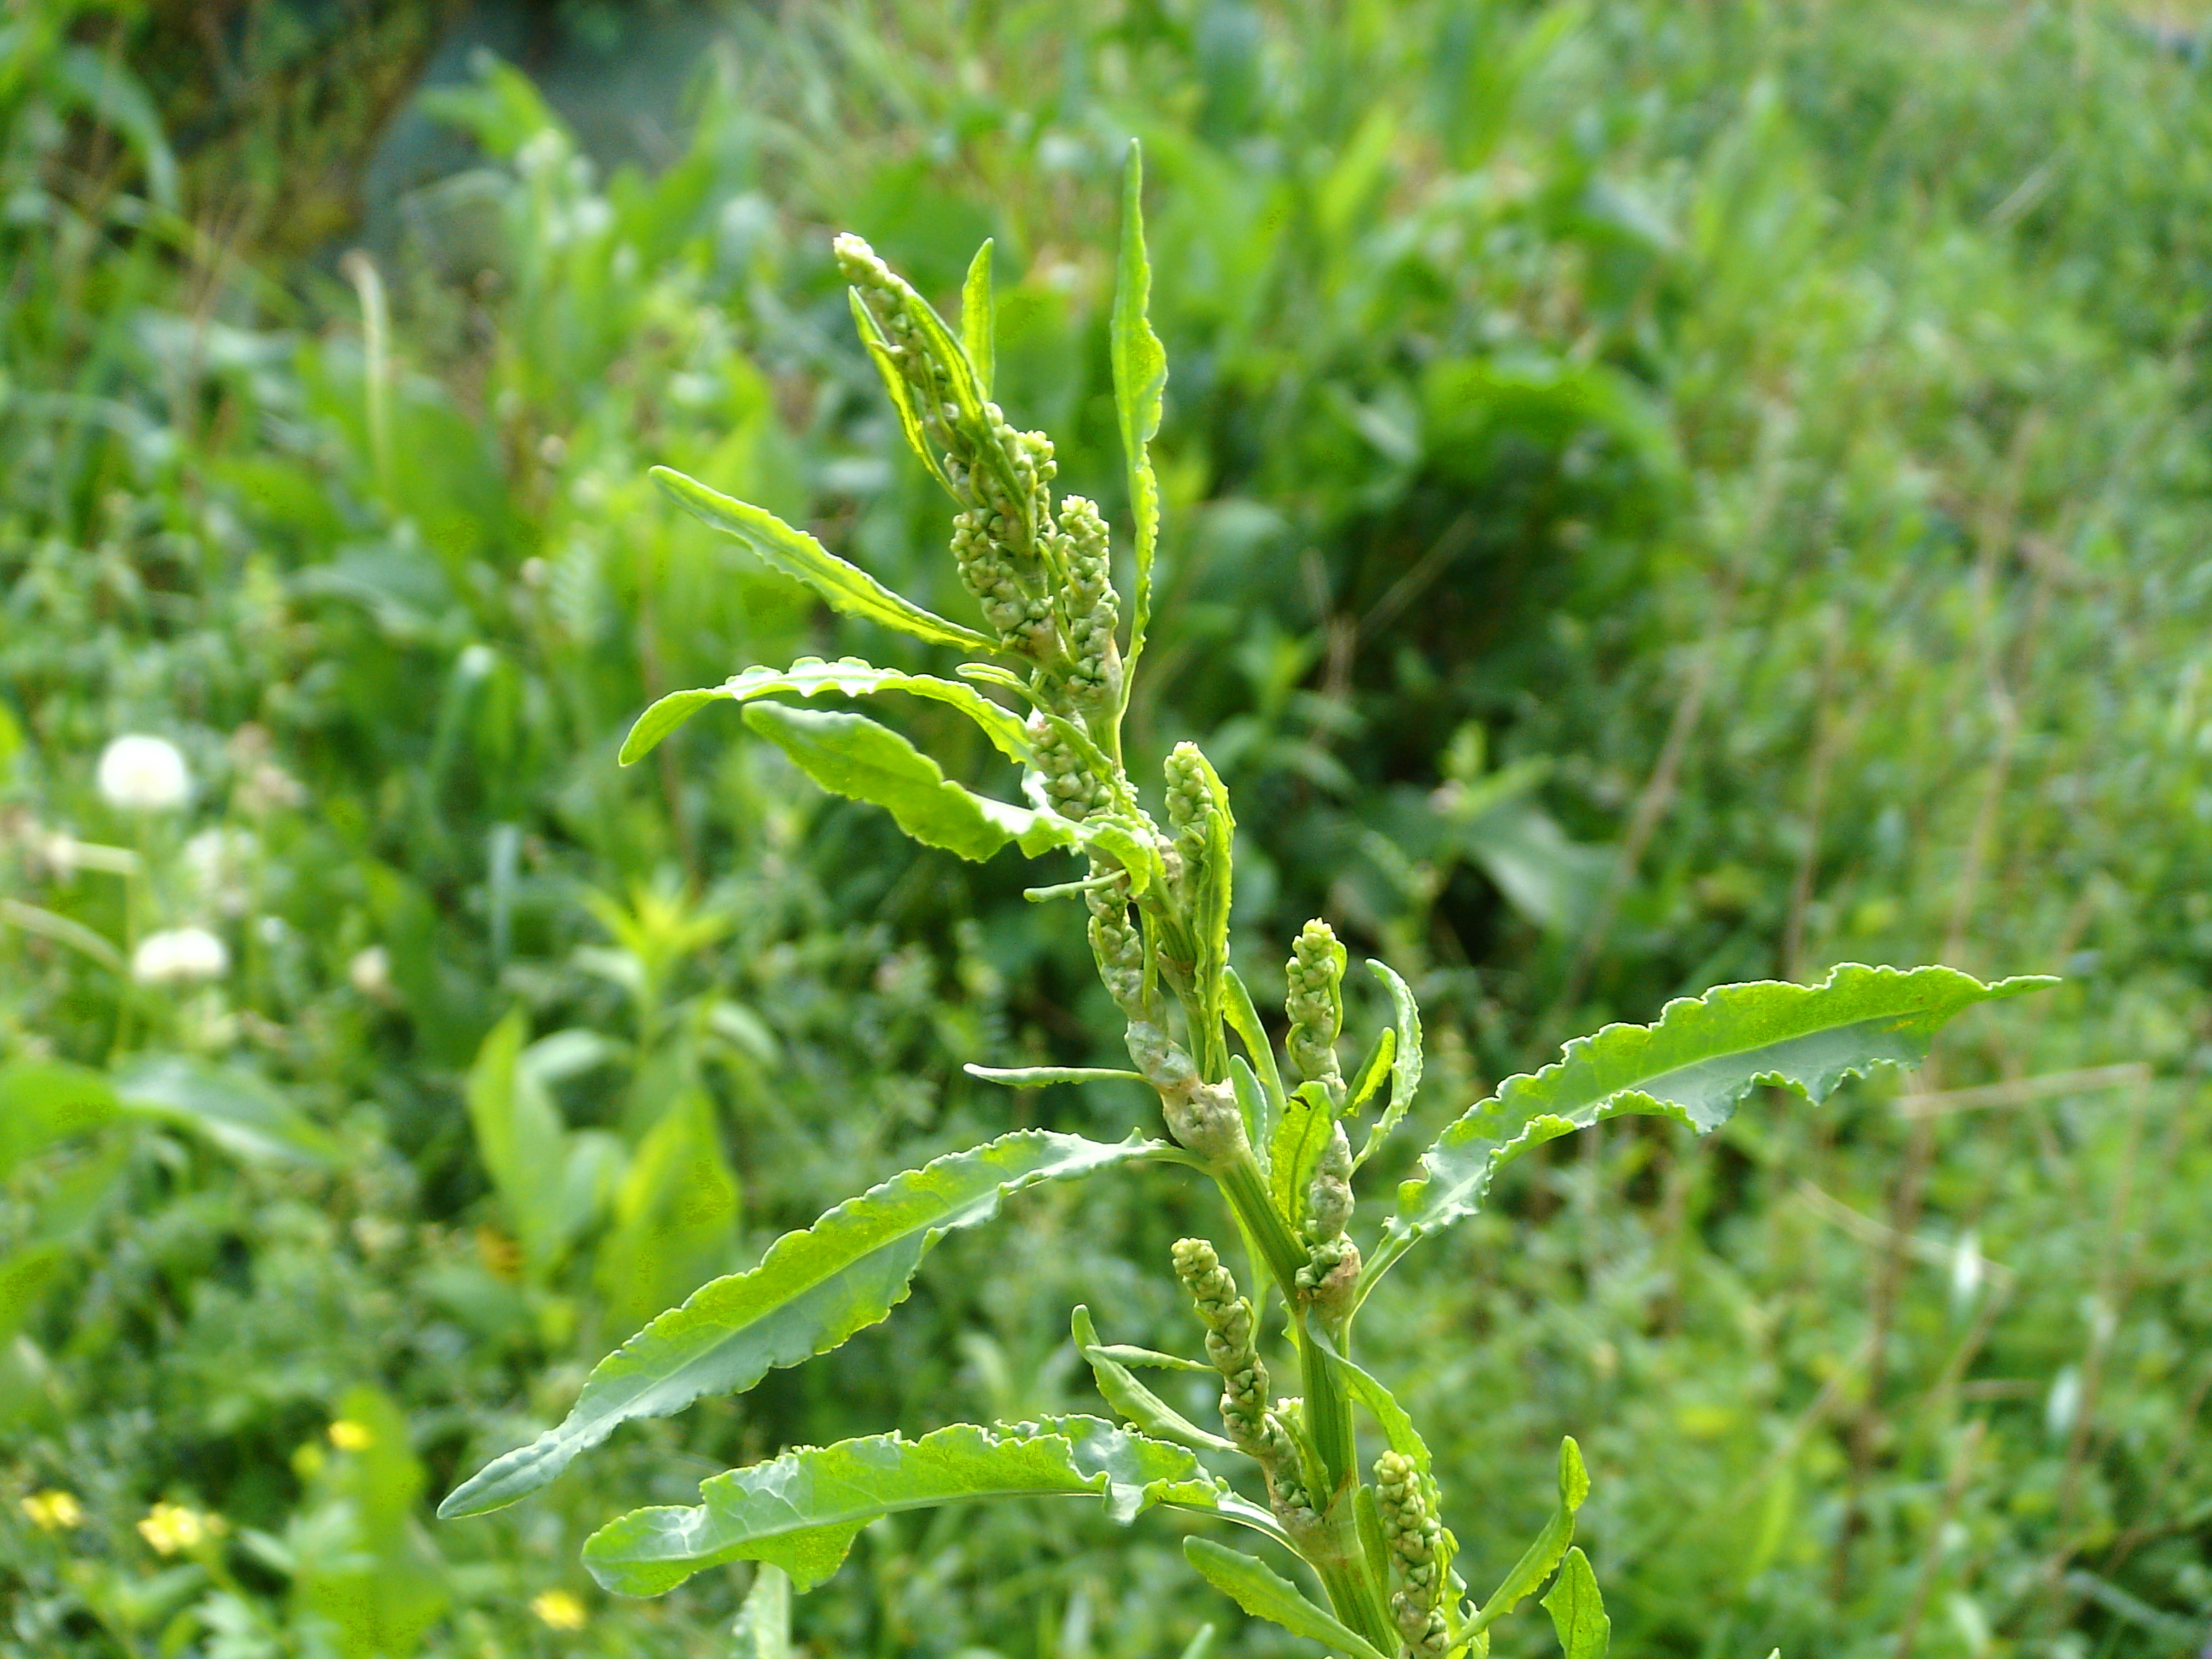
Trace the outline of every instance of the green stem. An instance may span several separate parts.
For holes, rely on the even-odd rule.
[[[1311,1562],[1322,1582],[1334,1613],[1384,1654],[1395,1654],[1401,1642],[1389,1621],[1385,1606],[1375,1593],[1364,1557],[1356,1553],[1351,1557]]]
[[[1327,1537],[1301,1552],[1317,1571],[1338,1614],[1386,1653],[1395,1653],[1399,1645],[1377,1576],[1383,1564],[1367,1561],[1358,1534],[1355,1507],[1358,1480],[1351,1398],[1343,1388],[1329,1356],[1307,1329],[1305,1314],[1297,1302],[1296,1276],[1308,1255],[1274,1205],[1255,1158],[1248,1146],[1232,1161],[1211,1170],[1243,1230],[1266,1263],[1291,1313],[1305,1401],[1305,1424],[1327,1482],[1327,1490],[1316,1495],[1323,1504]]]
[[[1213,1166],[1211,1171],[1245,1231],[1255,1242],[1287,1304],[1296,1307],[1296,1275],[1307,1261],[1307,1252],[1298,1243],[1272,1200],[1255,1159],[1248,1146],[1226,1166]]]
[[[1343,1389],[1329,1357],[1313,1339],[1303,1311],[1296,1318],[1295,1324],[1308,1430],[1330,1484],[1329,1500],[1333,1509],[1339,1495],[1346,1494],[1358,1482],[1351,1399]]]

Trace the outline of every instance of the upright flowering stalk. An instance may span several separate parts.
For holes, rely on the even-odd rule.
[[[754,1269],[707,1285],[602,1362],[562,1424],[490,1462],[446,1500],[441,1514],[477,1514],[524,1498],[628,1419],[677,1411],[707,1392],[739,1393],[889,1315],[936,1237],[990,1218],[1007,1193],[1121,1164],[1172,1164],[1212,1182],[1256,1271],[1249,1297],[1206,1239],[1177,1242],[1172,1266],[1203,1327],[1206,1364],[1103,1343],[1085,1308],[1070,1323],[1114,1417],[946,1426],[911,1442],[890,1434],[798,1450],[708,1480],[699,1509],[644,1509],[610,1522],[586,1546],[586,1564],[608,1589],[651,1595],[714,1563],[751,1559],[786,1569],[797,1592],[824,1579],[873,1516],[960,1498],[1046,1492],[1095,1494],[1121,1520],[1162,1504],[1267,1534],[1312,1569],[1326,1606],[1257,1559],[1197,1535],[1184,1543],[1191,1565],[1240,1604],[1349,1659],[1473,1659],[1489,1651],[1489,1626],[1539,1590],[1570,1659],[1603,1659],[1606,1623],[1572,1528],[1588,1482],[1571,1440],[1562,1443],[1559,1510],[1485,1602],[1466,1601],[1421,1438],[1386,1387],[1351,1359],[1357,1311],[1418,1240],[1480,1210],[1498,1171],[1544,1139],[1623,1112],[1656,1112],[1710,1130],[1757,1084],[1784,1081],[1816,1100],[1854,1069],[1914,1058],[1951,1013],[2036,982],[1984,986],[1945,969],[1839,969],[1822,987],[1741,986],[1672,1005],[1653,1027],[1614,1026],[1459,1115],[1423,1156],[1387,1222],[1355,1243],[1354,1177],[1412,1109],[1421,1076],[1420,1022],[1410,988],[1375,962],[1389,1015],[1354,1076],[1341,1069],[1348,952],[1326,922],[1309,922],[1291,947],[1279,1048],[1230,961],[1236,823],[1224,782],[1194,744],[1167,755],[1157,820],[1124,765],[1121,721],[1148,622],[1160,498],[1147,447],[1160,419],[1166,361],[1145,316],[1149,285],[1133,149],[1111,337],[1117,408],[1128,477],[1130,604],[1123,605],[1106,518],[1091,501],[1053,498],[1053,444],[1014,425],[994,400],[988,245],[969,275],[957,331],[856,236],[834,245],[860,331],[916,455],[952,499],[951,559],[982,626],[931,613],[764,511],[663,469],[654,474],[677,501],[847,615],[966,655],[950,678],[882,669],[855,658],[748,668],[720,686],[672,694],[641,715],[622,751],[633,763],[702,706],[726,700],[822,787],[884,808],[915,840],[979,860],[1006,848],[1074,856],[1081,872],[1030,896],[1078,899],[1098,975],[1118,1013],[1130,1069],[969,1067],[977,1077],[1026,1088],[1109,1075],[1149,1085],[1168,1139],[1102,1143],[1052,1131],[1018,1131],[894,1178],[775,1243]],[[893,693],[954,708],[1021,772],[1024,805],[971,792],[897,732],[857,712],[804,705]],[[1187,1419],[1136,1376],[1146,1364],[1217,1373],[1220,1432]],[[1356,1404],[1389,1446],[1367,1481],[1356,1456]],[[1241,1468],[1267,1501],[1248,1498],[1229,1478]],[[1299,1394],[1274,1396],[1273,1378],[1296,1374]]]

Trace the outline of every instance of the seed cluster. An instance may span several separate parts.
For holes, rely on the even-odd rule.
[[[1413,1464],[1398,1452],[1385,1452],[1375,1464],[1376,1505],[1383,1534],[1401,1583],[1391,1598],[1391,1614],[1409,1659],[1433,1659],[1449,1646],[1447,1625],[1441,1607],[1444,1592],[1442,1558],[1443,1534],[1440,1523],[1430,1511],[1419,1477]]]

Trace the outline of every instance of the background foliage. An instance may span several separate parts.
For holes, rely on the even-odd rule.
[[[997,238],[1002,402],[1059,438],[1066,484],[1118,507],[1103,316],[1120,148],[1142,136],[1168,387],[1162,602],[1133,729],[1140,750],[1202,741],[1237,801],[1240,920],[1286,940],[1308,914],[1419,971],[1438,1115],[1588,1026],[1727,978],[1811,976],[1839,958],[2066,974],[2058,993],[1974,1017],[1914,1081],[1857,1087],[1819,1115],[1748,1111],[1707,1146],[1622,1125],[1559,1144],[1425,1267],[1427,1297],[1369,1322],[1370,1363],[1434,1425],[1440,1479],[1471,1558],[1509,1557],[1547,1507],[1558,1436],[1580,1438],[1595,1481],[1582,1521],[1625,1654],[2183,1656],[2212,1637],[2212,1273],[2204,988],[2212,954],[2204,310],[2212,258],[2212,116],[2197,21],[2100,4],[1159,1],[1099,8],[892,0],[872,7],[479,9],[439,48],[441,7],[269,5],[19,8],[0,29],[0,1652],[27,1656],[706,1655],[726,1650],[736,1575],[637,1605],[591,1591],[574,1548],[608,1502],[683,1501],[699,1476],[789,1443],[1083,1401],[1065,1310],[1087,1301],[1110,1341],[1188,1342],[1164,1265],[1175,1190],[1034,1194],[989,1237],[949,1239],[908,1304],[847,1354],[618,1438],[594,1471],[489,1520],[433,1528],[427,1504],[467,1468],[558,1415],[590,1362],[650,1313],[868,1180],[1019,1121],[1119,1136],[1144,1109],[1113,1087],[987,1093],[960,1061],[1096,1063],[1110,1023],[1066,914],[1021,903],[1019,870],[923,854],[709,717],[623,774],[619,735],[651,696],[806,650],[915,665],[662,505],[643,474],[664,462],[806,524],[901,589],[963,617],[929,482],[905,459],[846,323],[827,235],[851,227],[939,295]],[[797,1617],[818,1650],[1116,1658],[1177,1651],[1210,1619],[1246,1652],[1275,1650],[1184,1572],[1165,1521],[1127,1535],[1048,1506],[885,1523]],[[180,744],[196,785],[181,811],[123,813],[94,784],[101,747],[127,731]],[[226,939],[230,971],[198,986],[134,983],[136,944],[183,924]],[[631,68],[675,57],[696,72],[654,93]],[[371,147],[420,62],[434,76]]]

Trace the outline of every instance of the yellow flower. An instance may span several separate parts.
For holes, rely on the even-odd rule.
[[[330,1423],[327,1431],[328,1437],[333,1445],[342,1451],[355,1452],[367,1449],[374,1443],[374,1435],[366,1425],[352,1420],[341,1419]]]
[[[571,1632],[581,1629],[586,1621],[586,1611],[580,1601],[568,1591],[556,1589],[544,1591],[532,1598],[529,1605],[531,1609],[545,1626],[557,1631]]]
[[[156,1552],[165,1556],[193,1548],[216,1528],[210,1528],[208,1518],[184,1506],[158,1501],[137,1525],[138,1532]]]
[[[21,1500],[21,1508],[30,1521],[42,1530],[52,1531],[79,1527],[83,1523],[84,1515],[79,1500],[67,1491],[47,1489],[27,1496]]]

